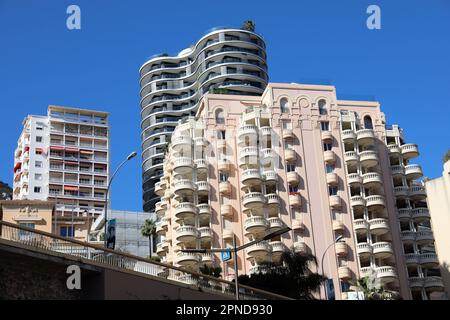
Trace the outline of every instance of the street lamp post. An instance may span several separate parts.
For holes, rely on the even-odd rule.
[[[106,238],[107,232],[107,226],[108,218],[107,220],[108,206],[108,196],[112,182],[115,176],[123,165],[128,161],[135,157],[137,154],[134,150],[133,152],[129,154],[125,160],[120,164],[114,172],[112,176],[110,177],[107,188],[105,200],[105,205],[104,220],[105,218],[104,227],[104,245],[106,249],[107,247],[107,236]]]
[[[211,252],[209,253],[216,252],[229,252],[234,251],[234,262],[235,284],[235,291],[236,300],[239,300],[239,294],[238,273],[237,252],[251,246],[263,241],[269,240],[277,236],[285,233],[291,231],[291,228],[285,226],[284,228],[266,235],[260,239],[255,240],[241,246],[237,247],[236,242],[236,237],[237,236],[233,235],[233,248],[231,249],[214,248],[208,249],[183,249],[180,251],[185,252],[206,253]]]
[[[334,240],[334,242],[329,245],[325,250],[322,256],[321,260],[322,276],[324,276],[324,260],[326,253],[330,247],[331,247],[337,243],[342,241],[343,237],[344,236],[340,235]],[[326,286],[326,284],[324,284],[324,289],[325,299],[328,300]]]

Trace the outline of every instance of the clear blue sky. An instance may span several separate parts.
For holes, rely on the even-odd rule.
[[[422,164],[426,176],[435,177],[442,173],[441,157],[450,145],[449,117],[450,95],[450,0],[411,1],[370,1],[360,0],[280,1],[234,1],[203,1],[177,2],[158,1],[42,0],[36,1],[0,0],[0,101],[2,128],[0,151],[0,179],[11,184],[12,180],[13,154],[23,118],[28,114],[45,114],[47,105],[52,104],[104,110],[111,113],[112,164],[114,168],[132,149],[140,153],[139,102],[138,68],[147,58],[156,53],[166,52],[173,54],[195,42],[210,28],[216,26],[240,26],[245,19],[252,19],[267,42],[269,73],[271,82],[300,82],[307,80],[325,79],[337,86],[338,98],[357,96],[372,96],[380,101],[388,123],[399,123],[405,130],[406,141],[419,144],[421,155],[417,161]],[[141,162],[136,157],[118,176],[112,190],[113,209],[141,210]],[[81,6],[82,31],[69,31],[66,27],[66,9],[71,3]],[[373,31],[366,29],[366,8],[371,4],[380,5],[382,12],[382,29]]]

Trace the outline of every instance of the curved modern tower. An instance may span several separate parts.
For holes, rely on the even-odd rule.
[[[231,28],[217,28],[204,35],[195,45],[181,51],[177,56],[171,57],[166,54],[154,56],[140,67],[140,104],[141,108],[143,191],[144,211],[152,211],[156,202],[161,199],[154,192],[154,185],[159,179],[162,174],[165,149],[172,133],[179,120],[190,115],[195,115],[199,100],[206,92],[242,95],[262,95],[268,81],[265,46],[263,38],[257,34],[247,30]]]

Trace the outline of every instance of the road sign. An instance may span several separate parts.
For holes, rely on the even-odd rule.
[[[225,262],[229,260],[231,260],[231,251],[222,251],[221,254],[221,258],[223,262]]]

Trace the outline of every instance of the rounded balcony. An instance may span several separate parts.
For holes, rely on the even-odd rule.
[[[387,146],[389,154],[392,155],[397,155],[401,153],[401,147],[396,144],[390,144]]]
[[[366,206],[370,208],[379,207],[385,207],[385,200],[384,196],[380,195],[370,195],[372,196],[368,196],[365,198],[366,202]]]
[[[362,177],[358,174],[360,173],[351,173],[347,175],[347,181],[349,185],[354,185],[352,184],[358,185],[362,183]]]
[[[201,259],[199,254],[198,253],[194,253],[178,251],[176,257],[176,263],[181,266],[186,267],[195,267],[199,263]]]
[[[414,231],[404,230],[406,231],[401,231],[401,238],[404,243],[412,244],[415,240],[416,234]]]
[[[375,135],[373,130],[371,129],[361,129],[356,132],[358,144],[364,145],[373,144],[375,140]]]
[[[154,191],[156,195],[159,195],[157,196],[162,197],[164,195],[165,189],[161,186],[161,182],[157,182],[156,184],[155,182],[155,191]]]
[[[363,151],[359,153],[359,157],[361,165],[364,167],[369,167],[369,168],[377,165],[378,163],[378,156],[376,152],[371,150],[366,150],[368,151]]]
[[[252,192],[244,194],[244,195],[242,199],[243,206],[247,209],[261,209],[265,204],[265,199],[264,195],[260,192]]]
[[[280,205],[280,202],[278,194],[272,193],[271,194],[267,194],[265,195],[266,199],[266,203],[269,208],[278,209]]]
[[[324,159],[325,163],[332,164],[335,162],[335,155],[334,151],[330,150],[326,150],[328,151],[324,151]]]
[[[333,140],[333,136],[331,131],[322,131],[321,133],[321,137],[322,141],[331,141]]]
[[[166,255],[167,251],[163,248],[163,243],[161,242],[157,244],[156,249],[156,253],[158,256],[162,256]]]
[[[206,139],[203,137],[196,137],[193,139],[194,141],[195,146],[200,147],[206,147],[208,143]]]
[[[409,287],[412,288],[410,289],[415,291],[419,290],[423,290],[422,289],[424,285],[424,278],[420,277],[411,277],[407,280],[409,280]]]
[[[364,186],[369,187],[374,186],[378,186],[382,184],[383,183],[381,174],[374,172],[370,173],[367,173],[362,175],[363,182]]]
[[[270,227],[270,223],[263,217],[256,216],[252,216],[245,219],[244,226],[246,233],[257,234],[264,232]]]
[[[348,245],[344,242],[337,242],[336,244],[335,242],[335,247],[336,255],[341,256],[346,256],[348,253]]]
[[[172,150],[173,150],[176,152],[186,151],[190,151],[192,141],[191,137],[183,135],[179,136],[173,137],[171,142],[172,146]]]
[[[256,126],[250,125],[242,125],[238,130],[238,137],[239,145],[244,145],[249,141],[254,141],[256,142],[258,134],[258,130]]]
[[[272,251],[271,249],[272,255],[272,259],[274,262],[278,262],[283,252],[287,251],[287,248],[285,244],[281,241],[272,241],[268,244],[270,244]]]
[[[372,234],[377,235],[382,235],[387,233],[388,231],[389,233],[389,224],[387,219],[383,218],[377,218],[369,220],[370,230]]]
[[[197,192],[202,195],[208,195],[209,193],[209,185],[207,181],[197,181],[196,184],[197,188]]]
[[[281,218],[279,217],[270,217],[272,218],[268,218],[267,220],[269,224],[270,232],[273,232],[282,229],[285,225]]]
[[[411,159],[416,157],[419,155],[418,146],[415,144],[403,144],[405,145],[401,145],[401,152],[404,159]]]
[[[245,187],[249,187],[253,185],[260,185],[262,180],[261,175],[259,169],[247,169],[242,172],[241,179],[241,183],[243,188]]]
[[[188,157],[177,157],[179,158],[174,158],[173,163],[173,169],[174,173],[179,174],[184,174],[191,173],[194,167],[194,164],[192,159]]]
[[[414,208],[416,209],[411,209],[411,216],[414,221],[417,222],[425,221],[430,219],[430,216],[428,208]]]
[[[174,183],[174,191],[175,195],[180,196],[186,195],[190,195],[196,190],[196,186],[193,181],[186,179],[181,179],[183,180],[179,180]]]
[[[367,233],[368,228],[369,226],[368,222],[364,219],[355,219],[353,222],[353,227],[355,232],[360,233]]]
[[[253,166],[254,167],[259,165],[258,151],[258,147],[243,147],[239,152],[239,165],[241,168],[249,166]]]
[[[291,162],[292,162],[296,160],[296,154],[294,150],[290,148],[286,148],[284,151],[284,156],[286,161]]]
[[[219,161],[218,159],[218,170],[222,172],[228,172],[230,169],[231,164],[228,160],[224,159],[220,159]]]
[[[274,184],[278,182],[278,177],[277,173],[273,170],[268,170],[263,173],[263,175],[265,179],[266,185],[267,183],[271,184]]]
[[[342,140],[347,143],[349,143],[354,142],[356,138],[356,134],[353,130],[349,129],[348,130],[344,130],[341,132]]]
[[[392,244],[389,242],[377,242],[373,244],[372,245],[373,253],[376,258],[387,258],[393,255],[393,253]]]
[[[340,279],[347,280],[351,278],[351,271],[349,267],[345,266],[342,266],[338,268],[338,276]]]
[[[360,272],[360,277],[366,277],[371,275],[374,271],[371,267],[362,267],[361,269],[360,267],[359,274]]]
[[[294,251],[297,253],[305,254],[308,253],[308,248],[305,242],[301,241],[297,241],[295,242],[294,243]]]
[[[377,276],[378,279],[384,284],[390,283],[396,280],[397,280],[397,274],[395,268],[390,266],[384,266],[376,268]]]
[[[300,179],[300,178],[297,172],[296,171],[286,172],[287,180],[287,182],[292,185],[297,185],[299,183]]]
[[[402,165],[394,165],[392,166],[391,167],[391,172],[394,177],[397,176],[403,176],[404,174],[404,166]]]
[[[430,277],[425,277],[424,286],[425,290],[429,292],[436,291],[443,291],[444,289],[444,285],[441,277],[436,276],[432,276]]]
[[[411,186],[409,190],[409,194],[410,198],[417,200],[424,200],[426,197],[426,192],[424,187],[423,186],[415,185],[413,186]]]
[[[270,126],[266,126],[264,127],[260,127],[260,131],[262,136],[271,136],[272,134],[272,128]]]
[[[290,193],[289,194],[289,200],[290,206],[295,207],[301,207],[301,198],[300,193],[296,192],[292,192]]]
[[[357,153],[354,151],[347,151],[346,153],[345,151],[344,158],[347,165],[355,165],[359,161],[359,157]]]
[[[234,234],[232,230],[224,229],[222,231],[222,238],[225,240],[232,240],[234,235]]]
[[[246,250],[247,256],[248,254],[248,259],[253,259],[257,262],[261,262],[266,260],[268,256],[268,255],[271,251],[271,249],[270,245],[264,242],[260,242],[247,248]]]
[[[198,237],[198,231],[196,227],[192,226],[180,226],[176,229],[175,233],[177,241],[182,242],[191,242],[195,241]]]
[[[203,217],[210,217],[211,215],[211,209],[209,204],[198,204],[197,207],[199,215]]]
[[[398,187],[394,187],[394,195],[398,198],[407,198],[409,194],[409,188],[406,186],[396,186]]]
[[[274,160],[276,156],[274,150],[270,148],[266,148],[261,150],[261,154],[260,159],[261,163],[266,165],[272,163]]]
[[[341,206],[341,197],[338,195],[333,195],[329,196],[329,203],[332,208],[340,208]]]
[[[433,233],[432,231],[424,230],[422,231],[418,231],[416,234],[416,242],[419,244],[424,244],[422,245],[433,243],[434,241]]]
[[[211,241],[213,235],[212,231],[210,227],[200,227],[199,229],[198,227],[199,236],[201,241]]]
[[[210,266],[213,264],[214,260],[214,255],[211,253],[202,253],[201,256],[201,263]]]
[[[409,266],[416,266],[419,264],[420,260],[420,255],[415,253],[409,253],[404,255],[405,261],[405,263]]]
[[[225,217],[232,217],[233,215],[232,206],[229,204],[222,204],[221,207],[221,215]]]
[[[221,181],[219,184],[219,191],[221,194],[228,195],[231,193],[231,185],[229,181]]]
[[[167,201],[165,200],[161,200],[155,204],[155,213],[158,215],[164,215],[167,208]]]
[[[292,219],[292,229],[295,230],[304,230],[305,226],[302,220],[298,219],[294,219],[293,221]]]
[[[168,228],[168,224],[167,223],[163,223],[163,221],[160,221],[156,223],[156,234],[161,236],[166,234]]]
[[[436,253],[424,253],[420,254],[420,264],[423,266],[421,267],[429,268],[433,268],[439,266],[439,261]]]
[[[357,252],[360,257],[367,257],[371,255],[372,253],[372,248],[370,244],[365,242],[362,242],[357,244]]]
[[[366,205],[366,201],[365,200],[362,196],[356,195],[357,196],[352,196],[350,199],[350,203],[353,208],[361,208],[365,206]]]
[[[331,172],[326,174],[326,180],[328,185],[337,185],[339,181],[338,175],[334,172]]]
[[[294,137],[293,130],[291,129],[283,129],[282,134],[283,139],[293,139]]]
[[[412,164],[405,166],[405,174],[407,179],[415,180],[420,178],[423,176],[422,167],[419,165],[415,164]]]
[[[343,222],[339,220],[333,220],[332,227],[334,232],[335,231],[343,231],[345,230],[345,226]]]
[[[398,213],[397,215],[398,219],[402,221],[406,221],[410,219],[411,217],[411,209],[409,208],[400,208],[398,209]]]
[[[197,169],[197,170],[205,172],[208,168],[208,164],[206,160],[204,159],[196,159],[195,161],[194,159],[195,166]]]

